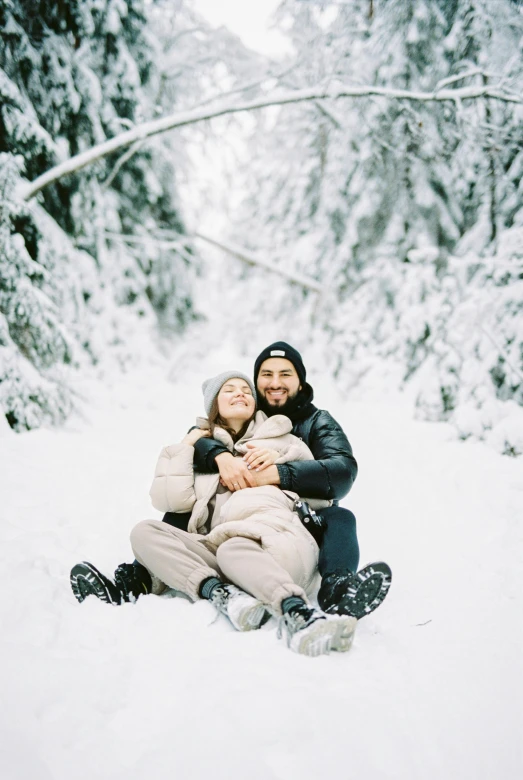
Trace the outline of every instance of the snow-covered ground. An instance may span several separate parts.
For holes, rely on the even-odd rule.
[[[85,388],[95,400],[61,431],[41,430],[17,436],[4,429],[0,438],[1,634],[1,775],[4,780],[190,780],[314,780],[318,778],[507,780],[522,777],[523,689],[521,594],[523,471],[520,461],[502,457],[480,443],[458,443],[446,425],[414,422],[406,405],[397,400],[342,403],[331,387],[317,393],[317,403],[330,409],[346,429],[360,464],[360,475],[346,503],[359,518],[362,563],[382,558],[392,565],[394,581],[386,604],[361,622],[351,652],[312,659],[293,655],[277,637],[274,623],[250,634],[238,634],[206,604],[151,596],[116,609],[91,599],[79,606],[70,590],[68,576],[73,563],[87,558],[109,574],[120,561],[132,559],[127,533],[140,518],[158,516],[149,506],[148,489],[159,449],[179,438],[200,410],[200,377],[186,370],[174,386],[153,369],[107,382],[105,389]]]

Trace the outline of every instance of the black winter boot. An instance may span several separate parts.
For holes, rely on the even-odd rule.
[[[141,564],[137,560],[132,563],[122,563],[116,569],[114,575],[114,579],[116,586],[120,592],[124,601],[129,602],[135,602],[138,597],[152,592],[152,581],[148,570]]]
[[[73,593],[80,603],[84,601],[89,595],[93,595],[102,601],[109,604],[118,605],[124,601],[122,594],[116,585],[88,562],[82,562],[73,567],[70,574],[70,581]]]
[[[350,615],[359,619],[375,610],[385,599],[391,584],[392,573],[390,568],[385,562],[377,562],[368,565],[356,573],[349,572],[324,576],[318,595],[318,602],[320,606],[326,613],[338,615]]]

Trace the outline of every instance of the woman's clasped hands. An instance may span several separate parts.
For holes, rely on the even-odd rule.
[[[259,447],[253,444],[247,443],[246,445],[249,450],[250,451],[243,456],[243,461],[246,463],[249,470],[253,470],[257,472],[262,471],[270,466],[275,464],[280,455],[279,451],[272,449]]]

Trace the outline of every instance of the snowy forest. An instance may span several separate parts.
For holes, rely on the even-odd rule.
[[[234,311],[236,349],[253,355],[249,334],[263,332],[263,342],[282,337],[307,351],[345,394],[390,387],[408,392],[418,419],[451,422],[459,439],[480,439],[509,457],[523,454],[523,5],[515,0],[356,0],[346,3],[283,0],[273,22],[289,41],[288,51],[276,60],[251,50],[232,32],[208,23],[187,0],[3,0],[0,5],[0,404],[6,424],[18,432],[61,423],[83,402],[82,378],[102,375],[105,364],[125,370],[141,361],[168,359],[197,337],[200,358],[231,335],[228,315]]]
[[[295,780],[514,780],[523,776],[523,591],[523,75],[523,0],[31,0],[0,0],[0,570],[0,763],[3,780]],[[338,518],[333,579],[347,595],[377,563],[390,567],[385,600],[359,614],[350,650],[330,643],[317,658],[293,651],[277,609],[254,631],[240,631],[201,591],[194,601],[177,587],[110,602],[75,590],[70,572],[87,567],[116,589],[117,571],[144,569],[132,541],[136,526],[167,528],[161,507],[149,498],[158,454],[179,443],[189,452],[186,473],[197,471],[186,433],[204,409],[201,382],[227,370],[252,376],[253,361],[272,342],[284,340],[300,352],[313,393],[306,407],[345,432],[358,464],[358,479],[339,492]],[[292,431],[323,458],[347,453],[345,444],[323,449],[326,432],[311,434],[299,419]],[[313,625],[334,626],[340,615],[326,614],[316,577],[306,610],[324,609]],[[323,583],[330,581],[325,552],[292,517],[314,554]],[[347,554],[347,516],[357,523],[359,559],[348,571]],[[264,47],[246,33],[265,14],[270,24],[257,40],[273,31],[276,44]],[[301,464],[325,472],[330,496],[338,498],[324,461]]]

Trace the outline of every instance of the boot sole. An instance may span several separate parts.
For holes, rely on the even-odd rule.
[[[337,625],[337,630],[333,645],[332,646],[332,650],[339,652],[345,652],[349,650],[353,643],[355,633],[357,625],[357,618],[353,616],[339,616],[336,621]]]
[[[352,646],[357,620],[349,615],[329,619],[320,618],[307,627],[296,632],[292,638],[289,646],[294,652],[311,657],[328,654],[332,651],[345,652]]]
[[[70,574],[70,581],[73,594],[81,604],[88,596],[93,595],[103,602],[114,605],[119,605],[121,600],[116,600],[105,583],[103,575],[91,564],[87,562],[83,562],[73,567]]]
[[[265,609],[264,605],[258,602],[254,605],[247,605],[239,610],[238,614],[231,615],[228,611],[227,615],[230,621],[237,630],[243,632],[259,629],[263,625],[269,620],[271,616],[269,612]]]
[[[384,601],[391,585],[392,573],[389,566],[381,561],[365,567],[355,575],[355,582],[353,586],[349,586],[346,593],[339,603],[325,610],[328,614],[353,616],[357,619],[361,619],[375,610]]]
[[[390,567],[382,562],[370,564],[355,575],[361,583],[356,599],[360,602],[358,610],[360,618],[369,614],[373,611],[383,602],[386,597],[391,585],[392,573]],[[359,599],[360,591],[363,590]],[[358,613],[354,616],[358,617]]]

